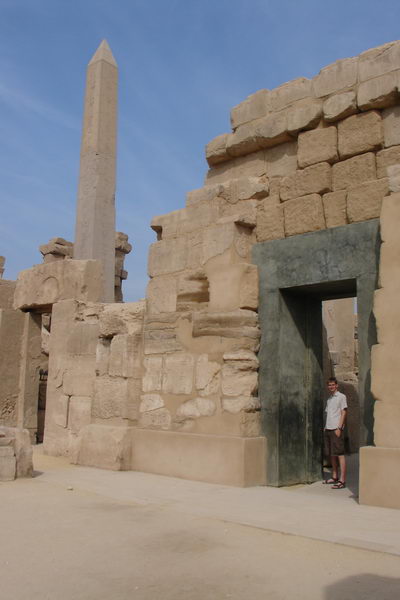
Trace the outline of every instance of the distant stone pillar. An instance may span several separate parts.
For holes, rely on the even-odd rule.
[[[4,277],[3,276],[4,271],[5,257],[1,256],[0,257],[0,278]]]
[[[106,41],[103,40],[88,65],[87,74],[81,150],[74,251],[74,259],[95,259],[101,261],[103,266],[104,290],[102,301],[114,303],[115,258],[115,183],[116,161],[117,99],[117,87],[118,71],[116,62]]]

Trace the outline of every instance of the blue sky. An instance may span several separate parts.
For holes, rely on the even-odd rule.
[[[19,271],[42,261],[38,246],[56,235],[73,241],[83,99],[86,66],[102,39],[107,38],[119,66],[119,121],[117,205],[117,229],[128,233],[134,249],[125,262],[130,275],[124,287],[125,300],[137,300],[145,295],[148,246],[156,239],[149,225],[151,217],[184,207],[186,191],[202,186],[207,167],[204,156],[204,145],[215,136],[229,131],[229,109],[262,87],[271,89],[284,82],[302,76],[311,77],[327,64],[400,37],[400,0],[362,1],[282,0],[0,0],[0,255],[6,256],[5,279],[15,279]]]

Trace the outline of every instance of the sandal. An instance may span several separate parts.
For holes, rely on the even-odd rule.
[[[328,485],[333,484],[337,484],[339,480],[338,478],[332,478],[334,477],[327,479],[322,481],[323,484],[327,484]]]
[[[346,485],[344,481],[338,480],[336,484],[332,485],[331,489],[342,489],[346,487]]]

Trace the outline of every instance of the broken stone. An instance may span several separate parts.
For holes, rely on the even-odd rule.
[[[227,396],[252,396],[257,392],[258,382],[258,374],[251,365],[253,364],[248,361],[227,361],[222,368],[222,393]]]
[[[213,166],[230,159],[231,158],[228,154],[227,149],[227,145],[229,138],[229,134],[223,134],[218,136],[209,142],[206,147],[206,159],[209,165]]]
[[[258,306],[258,268],[254,265],[243,263],[239,263],[215,269],[212,268],[208,270],[210,285],[210,292],[209,311],[225,312],[240,309],[249,309],[256,310]]]
[[[190,394],[192,390],[193,386],[194,359],[193,355],[186,353],[176,354],[165,357],[165,366],[162,383],[162,388],[164,392],[174,394]]]
[[[256,313],[250,310],[242,309],[230,312],[217,313],[205,312],[198,312],[193,314],[193,337],[206,336],[218,336],[232,338],[248,337],[258,339],[260,335],[258,324],[258,318]]]
[[[185,269],[186,265],[186,251],[187,249],[186,238],[175,238],[173,239],[161,240],[151,245],[150,247],[148,263],[148,273],[150,277],[171,273]]]
[[[398,102],[399,97],[400,71],[395,71],[367,81],[360,84],[358,88],[357,99],[358,106],[362,110],[379,109],[389,107]]]
[[[229,413],[233,414],[237,414],[240,412],[255,412],[261,410],[261,406],[259,398],[254,396],[238,396],[236,397],[222,398],[222,410]]]
[[[323,111],[324,119],[329,122],[333,122],[339,120],[356,113],[357,109],[356,95],[354,91],[350,91],[335,95],[326,99],[323,105]]]
[[[155,428],[159,429],[166,430],[170,429],[172,420],[171,415],[169,410],[165,408],[161,408],[159,409],[141,413],[139,421],[139,426],[143,428]]]
[[[235,130],[241,125],[267,115],[271,111],[270,100],[270,90],[262,89],[253,94],[248,96],[244,101],[231,109],[231,125],[233,130]]]
[[[143,377],[142,384],[142,388],[143,392],[148,392],[156,390],[161,390],[162,376],[162,357],[146,357],[144,360],[145,373]]]
[[[234,179],[223,185],[220,193],[220,197],[233,204],[234,204],[241,200],[258,199],[262,198],[268,195],[268,180],[254,177],[244,177],[240,178]]]
[[[395,70],[400,69],[400,42],[391,42],[384,45],[363,52],[359,57],[359,81],[362,82]]]
[[[314,96],[313,93],[312,81],[303,77],[301,77],[294,80],[284,83],[271,91],[268,98],[273,111],[279,111],[284,108],[293,104],[300,100]]]
[[[178,351],[183,348],[177,337],[175,329],[166,329],[159,330],[149,330],[144,332],[144,354],[160,354]]]
[[[287,129],[290,134],[295,135],[301,130],[314,128],[320,121],[322,114],[322,101],[311,98],[300,102],[295,105],[288,110],[287,119]]]
[[[377,153],[376,157],[377,167],[377,177],[379,178],[388,177],[387,168],[391,166],[400,164],[400,146],[394,146],[383,150]]]
[[[195,375],[195,386],[198,391],[200,391],[200,395],[204,395],[206,396],[217,393],[219,388],[219,374],[221,369],[221,365],[213,361],[210,361],[207,354],[203,354],[197,359]]]
[[[212,416],[216,410],[216,406],[214,401],[208,398],[198,397],[199,398],[192,399],[185,402],[178,408],[176,415],[177,420],[183,419],[198,418],[204,416]]]
[[[106,419],[110,419],[116,417],[121,417],[124,411],[124,405],[126,404],[128,397],[128,380],[118,377],[113,377],[105,376],[103,377],[96,378],[93,404],[92,409],[92,413],[95,418]]]
[[[384,135],[384,143],[385,147],[390,147],[396,145],[400,145],[400,106],[395,106],[395,107],[384,110],[382,112]]]
[[[322,97],[330,95],[355,85],[357,84],[358,70],[358,57],[339,60],[323,68],[313,80],[314,92],[317,97]]]
[[[139,408],[139,413],[143,413],[156,410],[160,408],[164,407],[164,401],[159,394],[146,394],[141,396],[141,402]]]
[[[287,142],[266,150],[265,151],[266,174],[270,177],[278,177],[290,175],[297,170],[297,142]]]
[[[186,196],[186,205],[189,206],[199,203],[204,202],[210,202],[221,193],[222,189],[221,184],[217,184],[213,185],[207,185],[201,188],[194,190],[188,192]]]

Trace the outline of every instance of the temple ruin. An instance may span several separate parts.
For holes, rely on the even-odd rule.
[[[215,137],[206,147],[208,166],[204,187],[188,192],[184,208],[153,218],[151,226],[157,236],[149,251],[146,300],[122,303],[123,258],[131,249],[127,235],[115,232],[115,182],[117,95],[117,64],[104,40],[88,65],[75,242],[55,238],[40,248],[44,262],[20,273],[16,282],[1,279],[5,260],[0,261],[0,426],[29,430],[32,442],[43,440],[45,453],[68,456],[71,463],[118,470],[135,470],[236,486],[308,484],[321,478],[321,442],[324,378],[328,368],[353,390],[353,414],[349,416],[353,452],[360,450],[360,503],[400,508],[400,480],[394,475],[400,467],[400,395],[394,378],[400,361],[398,342],[400,323],[400,42],[393,42],[324,67],[313,79],[299,78],[272,90],[260,89],[231,110],[232,131]]]

